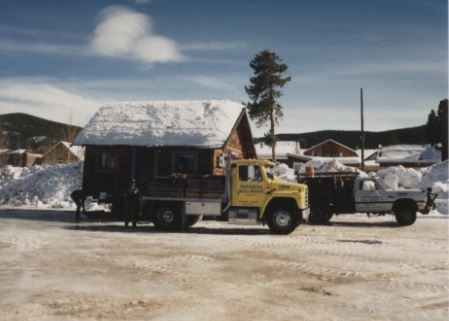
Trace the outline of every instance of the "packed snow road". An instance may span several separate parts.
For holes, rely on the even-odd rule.
[[[328,226],[301,226],[289,236],[273,236],[263,227],[241,227],[212,222],[201,222],[187,233],[160,233],[150,225],[139,225],[136,229],[124,228],[120,223],[72,222],[73,213],[18,211],[0,211],[0,320],[215,320],[447,320],[449,300],[448,216],[419,217],[415,225],[397,228],[393,217],[368,218],[364,216],[341,216],[333,219]]]

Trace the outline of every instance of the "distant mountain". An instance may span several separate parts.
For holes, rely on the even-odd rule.
[[[422,124],[422,126],[376,132],[370,131],[365,131],[365,148],[373,149],[378,147],[379,143],[384,146],[399,144],[426,144],[425,131],[426,126]],[[302,148],[308,148],[317,144],[327,139],[333,139],[352,148],[360,148],[361,141],[360,138],[360,131],[323,130],[321,131],[302,133],[288,133],[275,135],[279,141],[299,141]],[[261,140],[259,137],[257,141]]]
[[[81,127],[61,123],[48,120],[23,113],[0,114],[0,148],[16,149],[23,148],[38,153],[42,153],[57,142],[61,140],[65,140],[71,142],[81,130]]]

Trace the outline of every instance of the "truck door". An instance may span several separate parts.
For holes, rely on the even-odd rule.
[[[259,165],[245,165],[241,164],[243,165],[238,165],[238,168],[234,172],[233,182],[235,182],[232,191],[233,191],[232,204],[233,206],[256,207],[262,206],[264,199],[264,185],[265,183]]]
[[[365,179],[356,181],[355,188],[355,197],[356,211],[361,212],[388,212],[388,209],[391,208],[391,204],[385,202],[381,188],[378,183],[371,179]]]

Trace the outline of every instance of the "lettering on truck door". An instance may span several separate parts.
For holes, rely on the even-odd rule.
[[[388,212],[391,208],[391,203],[384,199],[383,194],[381,188],[378,183],[371,179],[366,179],[357,182],[355,199],[356,205],[356,211],[361,212]]]
[[[236,205],[240,206],[251,207],[259,207],[263,205],[264,197],[264,180],[259,165],[239,165],[237,173],[238,177],[235,193],[235,197]]]

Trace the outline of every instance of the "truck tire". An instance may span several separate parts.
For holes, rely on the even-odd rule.
[[[394,214],[395,214],[396,222],[401,226],[406,226],[411,225],[416,221],[417,215],[415,210],[410,207],[401,207],[396,210]]]
[[[201,216],[194,216],[191,215],[187,216],[187,222],[186,226],[189,227],[193,226],[194,225],[200,220]]]
[[[319,225],[326,224],[329,222],[333,215],[330,211],[322,208],[317,207],[319,208],[312,208],[310,214],[309,213],[308,223],[314,225]]]
[[[300,223],[299,216],[293,210],[286,208],[275,208],[269,213],[267,223],[270,229],[273,234],[280,234],[284,235],[289,234],[295,230]]]
[[[178,209],[175,207],[169,206],[165,206],[157,209],[154,218],[154,224],[158,229],[170,231],[176,230],[180,228],[181,224],[181,216]]]

